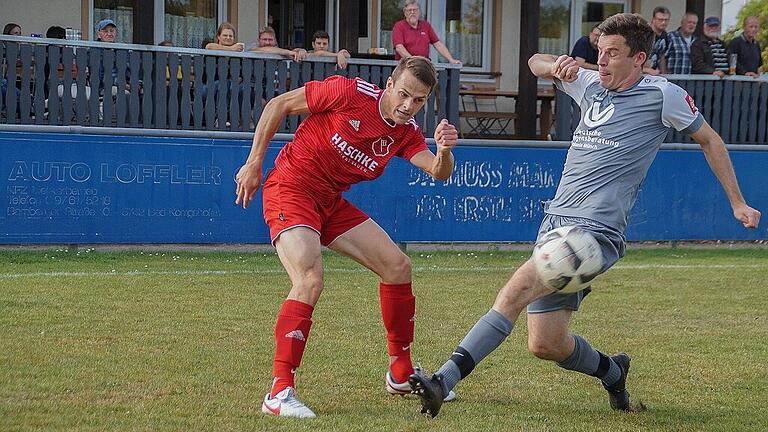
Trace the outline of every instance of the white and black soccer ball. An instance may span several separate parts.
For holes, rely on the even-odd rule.
[[[600,246],[595,238],[587,231],[575,226],[565,226],[554,229],[542,236],[535,246],[532,258],[539,277],[546,286],[563,294],[576,292],[586,288],[599,273],[603,266],[603,258]]]

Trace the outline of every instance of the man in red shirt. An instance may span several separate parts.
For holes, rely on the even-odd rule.
[[[424,106],[438,79],[434,67],[426,58],[414,56],[400,61],[383,90],[359,78],[349,79],[335,75],[321,82],[315,81],[270,100],[266,106],[256,128],[251,152],[236,176],[236,203],[247,208],[262,182],[262,163],[268,144],[286,115],[310,114],[299,126],[292,141],[282,149],[264,183],[263,198],[264,218],[269,226],[271,239],[292,282],[292,287],[278,314],[275,330],[276,349],[273,364],[273,384],[262,405],[263,413],[292,417],[310,418],[316,415],[295,396],[294,374],[300,363],[309,333],[313,309],[323,289],[322,245],[348,256],[380,276],[380,299],[390,361],[389,369],[385,376],[386,388],[392,394],[411,393],[406,379],[413,371],[410,351],[414,330],[415,300],[411,287],[411,265],[409,259],[376,223],[341,195],[354,183],[377,178],[393,156],[400,156],[438,180],[450,178],[455,162],[451,151],[458,141],[457,129],[445,120],[440,122],[434,133],[437,155],[428,149],[423,135],[413,117]]]
[[[429,58],[429,44],[435,45],[436,50],[452,64],[461,64],[460,60],[455,59],[442,41],[440,41],[429,22],[425,20],[420,20],[421,12],[418,0],[406,0],[404,6],[404,13],[405,19],[399,21],[394,24],[392,31],[392,43],[395,50],[395,60],[415,55],[421,56]]]

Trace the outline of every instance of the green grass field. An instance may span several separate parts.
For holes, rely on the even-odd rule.
[[[580,430],[641,431],[756,431],[768,429],[768,250],[697,250],[677,249],[634,250],[595,283],[595,290],[575,316],[572,328],[605,352],[627,351],[633,359],[628,385],[634,401],[641,400],[649,410],[631,414],[611,412],[599,382],[534,358],[525,349],[525,323],[520,321],[508,341],[477,367],[471,377],[457,387],[458,401],[446,405],[435,420],[420,416],[416,397],[391,397],[384,392],[383,379],[387,361],[384,331],[380,321],[377,278],[350,261],[333,254],[326,255],[326,290],[316,309],[311,337],[297,381],[300,396],[320,417],[309,422],[262,416],[259,404],[271,381],[272,326],[289,284],[274,253],[111,253],[90,251],[0,252],[0,431],[57,430],[85,431],[124,430],[300,431],[319,430],[397,431]],[[498,289],[527,256],[527,252],[412,252],[418,313],[414,359],[431,371],[438,367],[477,319],[489,308]]]

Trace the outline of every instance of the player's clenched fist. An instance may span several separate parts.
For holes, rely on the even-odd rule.
[[[434,135],[438,150],[444,149],[451,150],[458,142],[458,132],[455,126],[450,123],[444,118],[436,127]]]
[[[248,207],[254,195],[260,186],[262,178],[262,172],[261,167],[251,163],[245,163],[239,170],[235,178],[236,184],[236,204],[242,204],[244,209]]]
[[[551,75],[560,80],[566,82],[573,82],[577,77],[579,66],[575,59],[567,55],[563,55],[558,57],[552,66]]]

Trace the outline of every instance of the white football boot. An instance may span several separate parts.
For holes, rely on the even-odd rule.
[[[287,387],[272,398],[269,392],[265,395],[262,406],[262,413],[285,417],[306,418],[315,418],[316,416],[314,412],[295,397],[295,389],[292,387]]]
[[[390,372],[388,371],[385,376],[385,386],[387,391],[392,395],[404,395],[413,393],[408,381],[403,383],[399,383],[395,382],[391,376]],[[448,394],[444,399],[444,402],[449,402],[453,401],[456,397],[456,393],[451,389]]]

